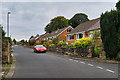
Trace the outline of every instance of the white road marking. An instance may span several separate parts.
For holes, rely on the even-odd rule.
[[[102,69],[104,68],[97,66],[96,65],[97,68]]]
[[[93,66],[95,65],[89,64],[87,65],[91,66]]]
[[[106,71],[108,71],[112,73],[116,73],[115,72],[109,69],[106,69]]]
[[[74,59],[70,59],[68,60],[72,60]]]
[[[85,62],[80,61],[80,63],[85,64]]]
[[[73,60],[76,62],[78,62],[78,60]]]

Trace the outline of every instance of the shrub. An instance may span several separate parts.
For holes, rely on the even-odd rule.
[[[65,40],[64,40],[60,42],[59,41],[58,46],[62,46],[62,47],[66,45],[67,45]]]
[[[51,47],[55,47],[55,44],[50,44],[49,46]]]
[[[76,41],[75,42],[73,45],[74,48],[86,48],[92,44],[92,39],[90,38],[81,38],[80,40]]]
[[[54,38],[53,37],[52,43],[56,45],[57,45],[59,41],[58,38],[58,37]]]
[[[98,54],[100,54],[101,50],[99,46],[97,46],[94,48],[94,52]]]
[[[43,45],[47,47],[49,44],[50,43],[44,42]]]
[[[11,37],[5,37],[2,39],[8,39],[10,44],[11,45],[12,45],[12,41]]]
[[[119,62],[120,60],[120,52],[119,51],[116,58]]]
[[[73,44],[68,44],[70,45],[66,45],[63,47],[74,48]]]
[[[45,41],[46,40],[41,40],[41,44],[43,44]]]
[[[62,46],[62,44],[60,43],[58,43],[57,46]]]
[[[39,43],[35,43],[34,46],[38,45],[42,45]]]

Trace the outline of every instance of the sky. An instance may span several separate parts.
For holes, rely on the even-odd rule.
[[[4,30],[7,31],[6,28],[6,15],[9,10],[11,12],[10,17],[10,33],[11,37],[16,39],[18,41],[22,39],[26,39],[28,40],[31,35],[36,36],[34,35],[38,34],[40,35],[45,33],[44,29],[46,25],[50,22],[51,19],[57,16],[63,16],[68,19],[69,19],[75,15],[77,13],[84,13],[88,15],[88,17],[90,20],[93,19],[100,17],[100,15],[106,11],[110,11],[112,9],[116,9],[115,6],[115,5],[117,1],[115,0],[104,0],[104,2],[98,2],[94,0],[90,2],[90,1],[86,0],[86,2],[84,2],[81,0],[81,2],[77,1],[79,0],[75,0],[73,1],[75,2],[71,2],[74,0],[69,0],[70,1],[65,0],[63,1],[61,0],[61,2],[53,0],[47,1],[49,0],[44,0],[44,3],[43,0],[40,1],[36,0],[32,1],[34,0],[28,1],[30,0],[19,0],[21,1],[15,0],[5,0],[0,3],[0,23],[3,27]]]

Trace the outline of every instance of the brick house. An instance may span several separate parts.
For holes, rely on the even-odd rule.
[[[36,39],[40,36],[38,35],[36,35],[36,36],[30,39],[29,42],[30,45],[34,45],[36,43]]]
[[[96,18],[98,19],[94,19],[80,24],[75,28],[71,30],[72,31],[65,36],[67,36],[66,40],[68,43],[69,44],[76,42],[75,41],[80,39],[81,38],[92,37],[92,34],[94,30],[100,30],[100,18]]]
[[[44,39],[45,40],[48,42],[52,42],[53,38],[59,37],[58,38],[59,41],[66,40],[66,34],[68,34],[73,28],[70,26],[69,26],[61,29],[59,29],[48,34]]]
[[[41,35],[36,39],[36,43],[41,43],[41,42],[43,39],[44,38],[49,34],[47,33]]]

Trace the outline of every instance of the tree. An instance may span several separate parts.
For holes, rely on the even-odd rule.
[[[93,30],[92,36],[93,34],[92,38],[93,44],[94,47],[98,46],[98,45],[100,41],[99,39],[100,35],[100,30],[95,30],[94,32]]]
[[[0,32],[2,32],[2,35],[0,35],[1,36],[3,37],[1,38],[5,37],[5,33],[6,35],[5,31],[4,31],[2,26],[0,26]]]
[[[101,36],[104,47],[106,53],[106,57],[111,58],[109,59],[115,58],[120,59],[120,45],[119,47],[120,43],[120,1],[117,3],[116,4],[117,10],[112,10],[109,12],[105,12],[105,13],[101,15],[101,19],[100,23],[101,29]]]
[[[58,37],[54,38],[53,37],[52,43],[56,45],[57,45],[59,41],[58,38]]]
[[[25,40],[24,39],[19,42],[24,43],[25,43]]]
[[[78,13],[76,14],[68,21],[69,25],[70,25],[74,28],[79,25],[79,24],[84,22],[89,21],[88,16],[85,14],[82,13]]]
[[[100,39],[100,30],[95,30],[94,32],[93,30],[92,37],[92,42],[94,50],[93,54],[92,52],[92,57],[99,57],[99,55],[101,51],[100,46],[101,48]]]
[[[34,36],[33,35],[28,39],[32,39]]]
[[[63,28],[68,26],[68,19],[67,19],[63,16],[58,16],[52,19],[51,20],[50,22],[45,28],[46,33],[51,33],[51,32],[56,30],[59,29]]]
[[[28,43],[26,39],[25,42],[26,43]]]
[[[14,38],[13,40],[14,44],[16,44],[16,40]]]
[[[118,12],[119,11],[112,10],[109,12],[107,12],[101,15],[101,19],[100,23],[101,29],[101,36],[104,47],[106,53],[106,57],[111,59],[116,58],[117,54],[119,50],[118,46],[116,45],[120,45],[118,43],[118,36],[117,33],[118,35],[118,30],[119,28],[117,27],[120,27],[120,26],[117,26],[120,25],[120,24],[117,23],[120,21],[118,21],[118,17],[119,15],[120,16],[119,14],[118,16]]]
[[[120,1],[116,3],[116,6],[119,11],[120,9]]]
[[[12,45],[12,41],[11,37],[5,37],[2,39],[8,39],[10,44],[11,45]]]

